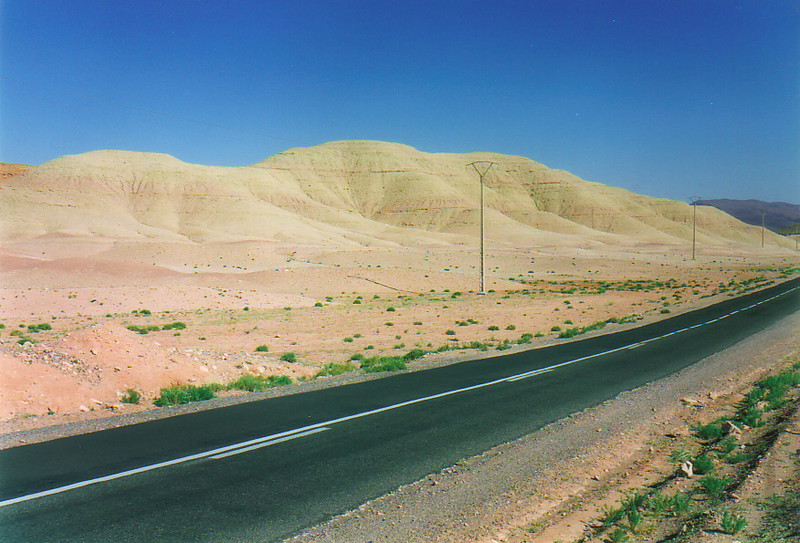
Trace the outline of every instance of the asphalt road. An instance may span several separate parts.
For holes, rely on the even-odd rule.
[[[579,410],[599,404],[618,393],[671,374],[733,344],[800,309],[800,278],[777,286],[642,327],[525,352],[391,376],[377,380],[247,403],[0,451],[0,540],[14,542],[241,542],[278,541],[383,494],[506,441],[512,440]]]

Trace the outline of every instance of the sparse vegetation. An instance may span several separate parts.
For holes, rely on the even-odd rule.
[[[257,391],[261,391],[281,386],[286,386],[292,384],[292,379],[284,375],[272,375],[268,376],[245,374],[228,384],[226,388],[230,390],[240,390],[253,392]]]
[[[134,389],[128,388],[126,394],[121,397],[121,402],[129,404],[139,404],[141,397],[140,393]]]
[[[286,352],[281,355],[280,359],[283,361],[291,363],[295,363],[296,361],[296,353],[292,352]]]
[[[326,363],[323,367],[313,378],[339,375],[356,370],[356,366],[351,363],[347,362],[342,364],[338,363]],[[362,360],[365,358],[359,353],[355,353],[354,357],[358,355],[361,358],[351,358],[351,360]]]
[[[159,397],[153,402],[157,407],[161,407],[179,405],[197,401],[203,401],[213,399],[216,395],[210,386],[206,385],[201,386],[189,385],[173,385],[173,386],[161,389]]]

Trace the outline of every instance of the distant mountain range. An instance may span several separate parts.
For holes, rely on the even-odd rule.
[[[758,200],[713,199],[698,201],[698,205],[712,206],[723,211],[745,223],[758,226],[762,225],[762,210],[764,214],[764,226],[768,229],[776,232],[787,233],[794,232],[792,227],[800,222],[800,205],[781,202],[765,202]]]
[[[189,164],[165,154],[104,150],[62,157],[33,168],[14,168],[0,183],[0,240],[16,240],[47,236],[96,236],[117,240],[153,239],[196,242],[265,240],[281,243],[315,244],[333,248],[377,245],[393,247],[473,244],[478,232],[481,193],[478,173],[468,164],[479,161],[494,163],[485,178],[486,238],[515,247],[557,246],[574,247],[673,245],[682,245],[693,239],[693,208],[685,202],[648,197],[619,188],[583,180],[563,170],[553,169],[526,158],[481,152],[464,154],[424,153],[406,145],[372,141],[338,141],[313,147],[292,149],[249,166],[220,167]],[[717,246],[758,246],[761,242],[760,229],[743,223],[717,208],[697,208],[697,242]],[[770,246],[794,247],[794,243],[770,232],[765,241]],[[777,212],[768,211],[770,224]]]

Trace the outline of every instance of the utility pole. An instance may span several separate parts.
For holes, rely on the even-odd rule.
[[[765,210],[761,210],[761,247],[763,248],[765,245]]]
[[[476,161],[466,165],[473,167],[479,175],[480,179],[480,275],[479,294],[485,294],[485,239],[484,206],[484,177],[495,163],[490,161]]]
[[[693,208],[693,225],[692,248],[692,260],[696,260],[696,208],[697,202],[701,200],[701,197],[693,197],[695,198],[690,197],[691,204]]]

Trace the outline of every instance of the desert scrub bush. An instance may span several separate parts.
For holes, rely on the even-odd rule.
[[[728,455],[738,447],[737,443],[735,438],[729,436],[720,441],[719,444],[720,449],[723,455]]]
[[[280,359],[283,361],[287,362],[292,363],[296,362],[296,353],[292,352],[286,352],[281,355]]]
[[[357,368],[354,364],[347,362],[343,363],[326,363],[318,373],[314,375],[314,378],[338,375],[353,371]],[[359,354],[363,360],[363,355]]]
[[[348,359],[351,361],[359,361],[364,359],[365,357],[365,355],[361,353],[355,353]]]
[[[212,399],[216,397],[215,393],[209,386],[205,385],[200,387],[193,385],[173,385],[173,386],[161,389],[159,397],[153,403],[158,407],[173,406],[198,401],[203,401]]]
[[[560,326],[556,325],[553,325],[550,330],[553,332],[559,332],[562,330]]]
[[[517,344],[521,344],[519,345],[531,343],[533,336],[534,335],[529,333],[525,333],[521,335],[521,337],[517,340]]]
[[[255,349],[256,352],[269,352],[269,347],[266,345],[263,344],[258,346]]]
[[[389,312],[394,312],[396,311],[395,307],[391,306],[389,307],[387,307],[386,311]]]
[[[403,356],[404,361],[413,361],[421,358],[427,354],[424,350],[419,348],[415,348],[410,351]]]
[[[499,327],[495,325],[490,325],[488,328],[489,331],[495,331],[499,330]]]
[[[140,393],[134,389],[128,388],[126,394],[121,397],[121,402],[129,404],[139,404],[141,397]]]
[[[143,335],[148,333],[152,331],[158,331],[162,329],[159,326],[155,325],[142,326],[134,325],[127,325],[127,329],[138,333]]]
[[[34,333],[41,331],[48,331],[53,329],[49,323],[41,323],[39,324],[35,324],[27,326],[29,332]]]
[[[700,479],[700,484],[704,493],[713,498],[721,496],[730,484],[730,481],[725,477],[717,477],[709,475]]]
[[[721,423],[711,423],[706,425],[698,425],[693,428],[697,437],[704,440],[719,440],[723,435],[723,429]]]
[[[316,302],[314,305],[314,307],[320,308],[318,307],[323,307],[323,306],[322,302]]]
[[[708,474],[714,471],[715,467],[712,459],[708,457],[704,452],[692,461],[694,472],[700,475]]]
[[[368,373],[386,371],[397,371],[406,369],[406,365],[405,360],[401,357],[394,356],[386,357],[376,356],[362,360],[359,367]]]
[[[611,543],[625,543],[629,540],[629,536],[627,532],[622,528],[617,527],[613,532],[609,533],[608,540]]]
[[[456,332],[454,330],[450,329],[449,329],[445,331],[445,334],[448,335],[452,336],[456,335]]]
[[[516,330],[516,326],[513,324],[508,324],[505,329],[511,331]]]
[[[721,524],[722,531],[730,535],[734,535],[746,527],[748,521],[741,515],[725,511],[722,518]]]
[[[175,321],[175,322],[168,324],[163,325],[161,329],[164,330],[172,330],[170,329],[178,330],[182,330],[186,329],[186,324],[183,322],[179,321]]]
[[[266,390],[268,389],[292,384],[292,379],[284,375],[276,375],[264,376],[260,375],[244,374],[236,380],[229,383],[226,388],[230,390],[240,390],[253,392]]]
[[[352,337],[347,337],[343,338],[343,341],[348,343],[352,343],[354,340],[354,338]]]

